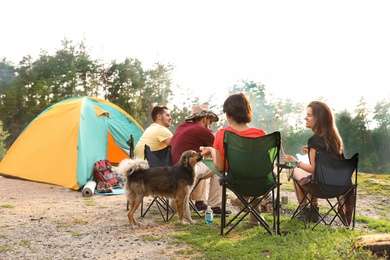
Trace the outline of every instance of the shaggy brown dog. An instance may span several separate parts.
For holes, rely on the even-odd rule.
[[[190,215],[189,202],[189,197],[194,181],[194,167],[196,163],[202,160],[202,156],[194,151],[190,150],[183,153],[179,162],[175,166],[149,168],[148,162],[140,159],[124,159],[118,166],[118,172],[126,177],[125,189],[127,198],[130,203],[130,209],[128,213],[130,228],[134,228],[137,224],[134,218],[134,213],[138,208],[145,195],[159,196],[174,199],[180,222],[185,225],[184,218],[186,218],[190,224],[194,223]]]

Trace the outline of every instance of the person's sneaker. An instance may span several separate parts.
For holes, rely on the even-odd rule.
[[[195,205],[198,211],[203,211],[207,209],[207,204],[204,203],[204,201],[197,201],[196,200]]]
[[[221,215],[222,213],[222,209],[219,207],[214,207],[216,208],[212,208],[214,216],[215,215]],[[232,212],[230,210],[226,210],[225,213],[226,215],[230,215]]]

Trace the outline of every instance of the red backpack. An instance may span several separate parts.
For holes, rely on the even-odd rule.
[[[112,185],[116,185],[117,184],[117,180],[116,175],[112,172],[112,168],[111,164],[109,160],[100,160],[94,163],[94,180],[97,184],[101,182],[103,182],[108,183]]]

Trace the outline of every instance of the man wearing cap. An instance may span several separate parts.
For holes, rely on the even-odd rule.
[[[180,157],[184,151],[191,150],[199,152],[201,146],[212,146],[214,141],[214,135],[210,127],[213,122],[217,122],[219,119],[217,115],[209,110],[208,105],[198,105],[193,107],[191,116],[186,119],[183,123],[178,126],[170,142],[172,155],[172,163],[175,164],[180,160]],[[203,162],[196,163],[195,170],[196,176],[195,183],[201,178],[210,180],[210,185],[208,195],[208,204],[212,207],[214,214],[221,214],[222,192],[222,188],[219,183],[219,176],[207,167]],[[195,189],[192,194],[196,206],[198,210],[202,211],[207,209],[207,204],[204,202],[206,197],[206,180],[202,180]],[[227,212],[229,215],[231,212]]]
[[[139,158],[144,159],[144,152],[145,144],[149,146],[152,151],[160,150],[164,148],[169,145],[172,137],[172,132],[168,128],[172,119],[170,116],[168,108],[165,106],[155,106],[152,110],[151,115],[153,122],[148,128],[147,127],[135,147],[134,152],[134,156]]]

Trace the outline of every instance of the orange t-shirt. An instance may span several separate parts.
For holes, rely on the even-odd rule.
[[[266,133],[264,130],[257,128],[250,128],[243,131],[238,131],[229,126],[226,127],[221,129],[217,131],[214,142],[213,147],[218,150],[220,151],[222,160],[224,160],[225,153],[224,150],[224,134],[226,130],[233,132],[240,136],[245,137],[254,137],[252,138],[260,137],[266,135]]]

